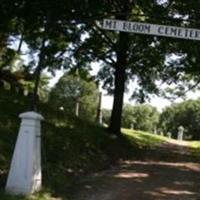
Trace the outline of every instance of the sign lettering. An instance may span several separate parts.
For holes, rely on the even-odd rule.
[[[112,30],[125,32],[129,32],[141,34],[153,35],[169,37],[185,39],[196,40],[200,40],[200,29],[187,28],[181,27],[171,26],[165,25],[161,25],[145,23],[134,22],[118,20],[106,19],[104,19],[102,28],[108,30]]]

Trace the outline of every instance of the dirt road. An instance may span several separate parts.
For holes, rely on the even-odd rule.
[[[80,183],[80,193],[76,194],[74,198],[78,200],[200,200],[200,164],[199,160],[191,155],[190,150],[182,143],[173,142],[162,145],[153,151],[149,151],[143,160],[133,160],[121,161],[119,165],[112,168],[112,169],[91,175],[85,178]]]

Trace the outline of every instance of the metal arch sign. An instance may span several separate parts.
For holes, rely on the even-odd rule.
[[[200,29],[187,28],[181,27],[171,26],[165,25],[161,25],[146,23],[133,22],[129,21],[116,20],[108,19],[104,19],[102,28],[108,30],[110,30],[134,33],[152,35],[168,37],[184,39],[193,40],[200,40]]]

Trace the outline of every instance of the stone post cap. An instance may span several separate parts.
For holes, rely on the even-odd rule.
[[[40,120],[44,120],[43,116],[38,113],[31,111],[27,112],[25,112],[20,114],[19,117],[23,119],[31,119]]]
[[[183,126],[180,126],[179,125],[178,130],[183,131],[184,129],[184,127]]]

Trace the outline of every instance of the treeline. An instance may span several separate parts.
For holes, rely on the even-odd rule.
[[[123,107],[122,122],[122,127],[127,128],[133,128],[131,129],[146,131],[167,136],[170,132],[173,138],[177,138],[178,127],[183,126],[184,128],[184,138],[190,140],[196,140],[200,139],[200,99],[196,100],[188,100],[181,103],[173,104],[171,106],[167,107],[160,113],[158,111],[155,107],[147,104],[139,104],[134,106],[127,104]],[[104,121],[107,123],[109,120],[109,110],[104,110]]]
[[[39,89],[40,106],[39,109],[48,108],[53,114],[56,119],[56,113],[61,114],[65,117],[77,117],[86,121],[94,122],[97,121],[99,94],[98,85],[93,77],[86,70],[72,71],[69,70],[64,74],[53,88],[48,88],[48,77],[41,77],[41,85]],[[181,103],[175,104],[165,108],[160,114],[154,106],[146,104],[137,104],[134,106],[127,104],[123,105],[122,120],[122,127],[145,131],[153,133],[166,135],[170,133],[174,139],[177,137],[178,127],[183,125],[184,129],[184,138],[189,139],[196,140],[200,139],[200,99],[196,100],[188,100]],[[14,89],[7,84],[0,90],[1,98],[0,102],[1,104],[1,112],[0,110],[2,126],[3,125],[11,123],[10,115],[16,110],[15,105],[17,105],[17,113],[12,117],[17,118],[17,114],[28,110],[32,100],[28,93],[26,93],[27,87],[31,87],[33,83],[24,81],[20,87]],[[103,123],[109,125],[111,114],[111,110],[102,109]]]

